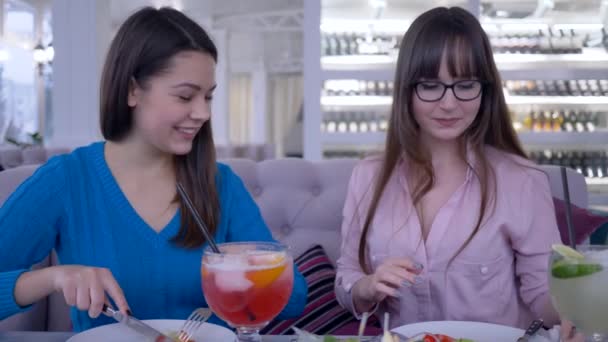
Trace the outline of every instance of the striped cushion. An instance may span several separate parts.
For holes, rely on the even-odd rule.
[[[345,326],[358,325],[358,321],[352,314],[341,307],[335,298],[334,285],[336,272],[330,260],[322,246],[314,245],[295,259],[295,264],[306,280],[308,285],[308,291],[307,304],[303,313],[300,317],[283,321],[275,320],[269,323],[261,332],[262,334],[281,335],[296,333],[290,328],[294,326],[309,332],[317,334],[332,334],[337,331],[343,332]],[[379,324],[375,318],[370,317],[369,325]]]

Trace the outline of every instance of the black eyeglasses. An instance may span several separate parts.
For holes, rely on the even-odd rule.
[[[421,81],[413,84],[416,93],[419,99],[425,102],[435,102],[441,100],[444,96],[448,88],[451,89],[457,100],[464,101],[471,101],[477,98],[481,95],[484,83],[484,82],[477,80],[462,80],[453,83],[450,85],[437,81]]]

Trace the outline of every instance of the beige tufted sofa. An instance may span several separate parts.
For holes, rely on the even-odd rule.
[[[69,149],[65,148],[51,148],[37,147],[21,148],[14,146],[0,146],[0,164],[4,169],[8,169],[24,165],[32,165],[44,163],[53,156],[69,152]]]
[[[259,162],[241,159],[223,160],[240,176],[259,206],[266,222],[276,238],[290,246],[294,255],[298,255],[314,243],[321,243],[334,263],[339,253],[340,239],[341,212],[351,172],[357,161],[351,159],[329,160],[315,163],[299,159],[278,159]],[[33,309],[0,322],[0,330],[41,330],[58,331],[70,329],[68,310],[61,295],[54,295],[36,304]],[[31,165],[11,169],[0,173],[0,206],[20,183],[34,171],[37,166]],[[572,202],[581,207],[587,207],[587,192],[584,177],[573,171],[569,171]],[[558,167],[544,167],[549,176],[554,196],[562,199],[561,184]],[[40,263],[41,267],[56,263],[56,259],[52,257]]]
[[[34,147],[22,148],[11,145],[0,145],[0,166],[4,169],[9,169],[24,165],[30,165],[41,164],[45,162],[53,156],[69,152],[70,148],[58,148]],[[216,151],[217,157],[222,159],[231,158],[240,158],[249,159],[257,161],[265,160],[274,158],[274,145],[270,144],[246,144],[242,145],[224,145],[216,147]]]

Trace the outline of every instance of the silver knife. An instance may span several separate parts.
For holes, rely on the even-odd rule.
[[[517,342],[525,342],[529,341],[529,338],[533,336],[543,325],[544,321],[542,319],[538,319],[533,321],[532,322],[529,326],[525,332],[523,336],[518,339]]]
[[[119,311],[112,309],[109,305],[104,305],[103,309],[103,313],[113,318],[117,321],[124,324],[133,330],[146,337],[147,341],[162,342],[174,342],[175,340],[153,328],[147,324],[137,319],[130,315],[125,316]]]

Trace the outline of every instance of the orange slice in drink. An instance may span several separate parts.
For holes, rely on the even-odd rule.
[[[286,268],[286,264],[284,255],[278,254],[264,254],[260,255],[251,255],[249,258],[250,265],[257,266],[261,268],[252,270],[246,272],[246,277],[254,284],[254,288],[260,289],[261,288],[266,288],[279,278],[285,269]]]

